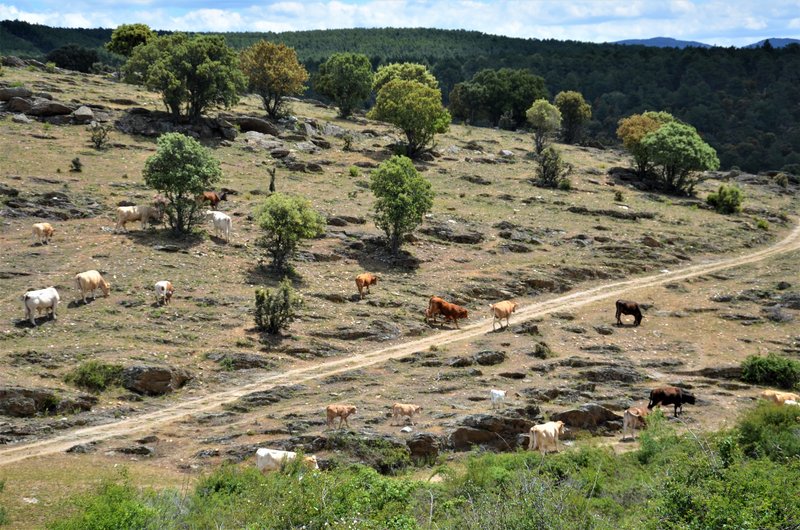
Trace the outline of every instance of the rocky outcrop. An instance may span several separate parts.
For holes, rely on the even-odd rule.
[[[437,458],[441,445],[440,438],[431,433],[425,432],[421,432],[412,436],[406,440],[406,444],[410,452],[412,459],[417,462],[432,462]]]
[[[177,123],[169,113],[152,111],[139,107],[135,107],[130,109],[121,117],[115,121],[115,125],[122,133],[151,137],[156,137],[168,132],[179,132],[188,136],[207,139],[222,138],[229,140],[235,139],[238,133],[231,123],[221,118],[203,118],[195,123]]]
[[[596,403],[588,403],[578,408],[550,415],[551,421],[564,421],[568,427],[583,429],[594,431],[601,429],[610,430],[617,430],[622,428],[622,416]]]
[[[307,388],[302,385],[278,385],[271,389],[263,391],[259,391],[247,394],[238,399],[230,408],[235,411],[244,412],[251,410],[252,408],[264,406],[276,403],[282,400],[288,399],[292,397],[297,393]]]
[[[237,125],[238,125],[241,132],[255,131],[264,134],[266,134],[277,137],[280,133],[279,129],[274,125],[268,121],[261,118],[250,116],[246,116],[242,117],[236,117],[231,120]]]
[[[38,414],[57,413],[70,413],[89,410],[98,402],[96,397],[82,394],[74,395],[66,395],[60,390],[42,388],[0,387],[0,415],[16,417],[31,417]]]
[[[179,389],[188,381],[192,378],[188,371],[181,369],[165,366],[136,365],[125,368],[122,373],[122,386],[130,391],[147,395],[162,395]]]
[[[445,241],[463,244],[476,244],[484,241],[484,234],[480,232],[474,231],[460,225],[452,223],[438,223],[422,227],[419,231],[424,234]]]
[[[9,101],[13,98],[30,98],[32,95],[32,91],[25,87],[0,87],[0,100],[5,102]]]
[[[474,445],[501,451],[513,451],[520,444],[519,434],[529,433],[530,428],[536,423],[531,419],[520,417],[504,416],[485,414],[476,414],[463,418],[461,425],[449,434],[448,443],[455,451],[469,451]]]
[[[365,324],[360,326],[340,326],[331,330],[320,330],[311,332],[312,335],[324,338],[329,338],[343,340],[356,340],[365,339],[375,341],[381,341],[392,340],[401,336],[402,332],[399,326],[389,322],[377,320],[373,320],[369,324]]]
[[[502,363],[506,358],[505,352],[501,351],[488,350],[484,350],[477,353],[474,357],[475,361],[480,365],[487,366],[496,365]]]
[[[266,369],[272,368],[274,365],[269,359],[261,355],[242,352],[212,352],[207,355],[207,358],[218,363],[222,368],[233,370],[238,370],[259,368]]]

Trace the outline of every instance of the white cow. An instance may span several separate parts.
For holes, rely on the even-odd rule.
[[[222,212],[210,210],[205,210],[205,217],[213,222],[215,236],[224,238],[226,242],[229,242],[232,228],[232,219],[226,214]]]
[[[51,309],[53,320],[57,320],[56,310],[57,306],[60,301],[60,297],[56,289],[52,286],[45,289],[28,291],[21,297],[25,307],[25,318],[29,319],[32,325],[36,326],[34,310],[37,315],[44,311]]]
[[[256,454],[256,466],[262,472],[279,470],[284,463],[294,460],[297,456],[296,452],[265,448],[258,448]],[[309,456],[304,456],[304,462],[310,469],[319,469],[316,456],[313,455]]]
[[[123,230],[127,232],[126,223],[136,221],[141,221],[141,230],[145,230],[149,221],[153,221],[160,222],[163,215],[163,211],[161,205],[137,205],[135,206],[125,206],[117,208],[117,220],[115,228],[115,233]]]
[[[169,305],[173,294],[175,289],[174,288],[170,281],[163,280],[156,282],[155,287],[154,286],[158,302],[164,305]]]
[[[90,270],[76,275],[74,279],[76,287],[81,293],[84,304],[86,304],[86,297],[87,293],[91,293],[93,299],[95,298],[94,291],[99,288],[101,289],[105,297],[108,297],[110,289],[110,285],[97,270]]]
[[[555,422],[549,422],[531,427],[530,431],[529,450],[539,449],[540,453],[545,454],[548,445],[554,445],[557,453],[559,451],[558,442],[560,434],[564,434],[564,421],[557,421]]]
[[[503,390],[491,389],[490,392],[490,396],[492,407],[493,409],[500,406],[500,404],[504,403],[507,392]]]

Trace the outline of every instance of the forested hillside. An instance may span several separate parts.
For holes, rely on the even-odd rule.
[[[500,37],[464,30],[406,29],[387,28],[303,31],[279,33],[225,33],[226,41],[237,50],[264,38],[293,46],[311,74],[334,52],[349,51],[367,54],[374,67],[390,62],[409,61],[426,63],[439,80],[445,100],[455,83],[468,80],[483,68],[525,68],[542,77],[551,96],[563,90],[579,90],[591,104],[593,116],[588,131],[590,137],[602,143],[616,143],[615,129],[620,118],[647,110],[665,110],[694,126],[717,151],[723,168],[737,167],[749,171],[783,168],[793,170],[792,164],[800,164],[800,46],[794,44],[779,49],[770,45],[749,49],[725,48],[663,48]],[[37,57],[69,42],[97,48],[110,39],[111,30],[96,29],[86,30],[51,28],[19,22],[0,21],[0,53]]]

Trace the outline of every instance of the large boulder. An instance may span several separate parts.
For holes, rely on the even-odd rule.
[[[535,422],[527,418],[484,414],[475,414],[463,418],[460,426],[449,434],[449,443],[455,451],[463,451],[470,450],[475,445],[501,451],[507,451],[514,450],[519,444],[519,434],[528,433]]]
[[[0,87],[0,101],[8,101],[14,98],[29,98],[32,96],[32,92],[30,89],[23,87]]]
[[[32,107],[28,113],[34,116],[45,117],[68,115],[73,112],[73,108],[62,103],[43,99],[36,99]]]
[[[90,410],[97,402],[97,398],[84,394],[64,396],[62,392],[57,390],[42,388],[0,387],[0,415],[16,417],[31,417],[41,413],[69,413],[77,411]]]
[[[406,443],[410,451],[412,459],[416,461],[425,461],[429,462],[435,460],[439,453],[440,445],[440,440],[436,435],[426,432],[420,432],[407,439]]]
[[[255,131],[260,133],[274,136],[278,136],[280,132],[277,127],[268,121],[260,118],[249,116],[245,116],[235,119],[235,123],[239,126],[241,132]]]
[[[587,403],[576,409],[568,410],[564,412],[551,414],[549,418],[553,421],[563,421],[568,427],[584,429],[592,431],[600,429],[614,430],[621,429],[623,420],[622,416],[596,403]]]
[[[484,366],[489,366],[499,364],[503,362],[506,358],[506,354],[502,351],[489,350],[485,350],[477,353],[474,358],[477,363]]]
[[[82,105],[73,112],[72,115],[73,119],[78,123],[88,123],[94,120],[95,117],[94,112],[92,109],[84,105]]]
[[[34,105],[27,99],[22,98],[18,97],[12,97],[7,103],[5,109],[6,111],[18,113],[25,113],[30,112]]]
[[[444,241],[465,244],[477,244],[484,240],[484,234],[453,223],[438,223],[423,227],[419,230],[422,233]]]
[[[193,377],[186,370],[165,366],[136,365],[124,369],[122,375],[122,386],[129,390],[140,394],[151,395],[160,395],[168,393],[180,388]]]

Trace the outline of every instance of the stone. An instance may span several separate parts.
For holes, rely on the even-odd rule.
[[[615,332],[614,331],[610,326],[604,325],[596,325],[598,326],[594,326],[594,329],[598,334],[603,335],[611,335]]]
[[[406,440],[406,444],[414,461],[422,461],[429,462],[435,460],[438,456],[441,445],[439,438],[434,434],[426,432],[420,432]]]
[[[237,352],[213,352],[207,354],[207,358],[218,363],[221,366],[227,369],[235,370],[252,369],[256,368],[267,369],[271,368],[275,365],[268,359],[261,355],[251,353]]]
[[[6,104],[5,110],[10,112],[25,113],[30,112],[33,107],[33,105],[28,99],[24,99],[19,97],[12,97]]]
[[[32,123],[33,120],[32,120],[23,114],[14,114],[12,117],[12,122],[17,123],[24,124],[28,124]]]
[[[113,451],[119,453],[135,455],[144,456],[152,456],[155,454],[155,450],[153,447],[145,445],[137,445],[133,446],[123,447],[113,449]]]
[[[0,101],[8,101],[14,98],[29,98],[32,96],[32,92],[30,89],[23,87],[0,87]]]
[[[73,446],[66,450],[67,453],[80,454],[85,454],[90,453],[96,451],[96,442],[88,442],[90,443],[78,444]]]
[[[14,56],[5,56],[0,59],[3,66],[18,67],[22,67],[26,66],[26,62],[18,57]]]
[[[402,428],[401,427],[400,432],[405,433],[409,433],[413,432],[413,428],[410,426],[406,426]]]
[[[311,142],[304,141],[302,142],[297,142],[295,145],[296,149],[302,152],[309,153],[316,153],[321,149]]]
[[[141,394],[150,395],[162,395],[176,390],[180,388],[188,381],[193,378],[188,371],[167,366],[136,365],[125,368],[122,373],[122,386],[128,390]]]
[[[311,334],[319,337],[343,340],[357,340],[364,339],[376,341],[383,341],[392,340],[402,335],[401,329],[396,325],[389,322],[377,320],[373,320],[368,325],[352,326],[340,326],[334,329],[329,329],[312,331]]]
[[[263,119],[250,116],[236,118],[235,122],[239,127],[241,132],[255,131],[264,134],[266,134],[277,137],[280,133],[277,127],[271,123]]]
[[[73,113],[73,109],[65,104],[54,101],[40,99],[36,100],[29,112],[32,116],[48,117],[66,115]]]
[[[616,365],[599,367],[581,372],[581,376],[590,381],[597,382],[604,382],[615,381],[631,383],[638,382],[644,380],[644,376],[630,366]]]
[[[471,366],[475,363],[473,359],[465,356],[456,357],[452,358],[447,361],[447,365],[453,367],[466,367]]]
[[[641,239],[641,243],[648,247],[655,248],[662,248],[664,245],[659,241],[653,237],[648,235],[646,235]]]
[[[526,321],[511,328],[513,333],[518,334],[523,334],[536,336],[540,335],[540,331],[537,324],[531,321]]]
[[[245,412],[250,410],[254,407],[266,406],[292,397],[297,393],[306,389],[304,385],[279,385],[269,390],[253,392],[240,397],[230,408],[236,411]]]
[[[514,450],[518,445],[517,434],[528,432],[535,423],[531,419],[485,414],[475,414],[463,418],[461,425],[449,434],[448,441],[455,451],[464,451],[469,450],[476,445],[502,451]]]
[[[479,365],[486,366],[496,365],[502,363],[506,358],[505,352],[501,351],[488,350],[484,350],[475,354],[474,359]]]
[[[525,378],[526,374],[522,372],[518,372],[514,371],[516,372],[502,372],[498,374],[500,376],[505,378],[512,379],[520,380]]]
[[[88,123],[94,120],[94,113],[91,108],[84,105],[77,108],[72,114],[74,120],[79,123]]]
[[[0,415],[16,417],[31,417],[37,414],[56,413],[70,413],[83,410],[90,410],[93,405],[97,403],[97,397],[86,395],[66,395],[61,391],[44,388],[34,388],[12,387],[0,387]]]
[[[471,230],[453,223],[439,223],[423,227],[419,231],[424,234],[434,237],[441,240],[455,243],[468,244],[476,244],[484,241],[484,234],[480,232]]]
[[[586,429],[593,431],[603,427],[621,428],[622,416],[596,403],[588,403],[578,408],[559,413],[554,413],[549,416],[552,421],[564,421],[568,427]]]

